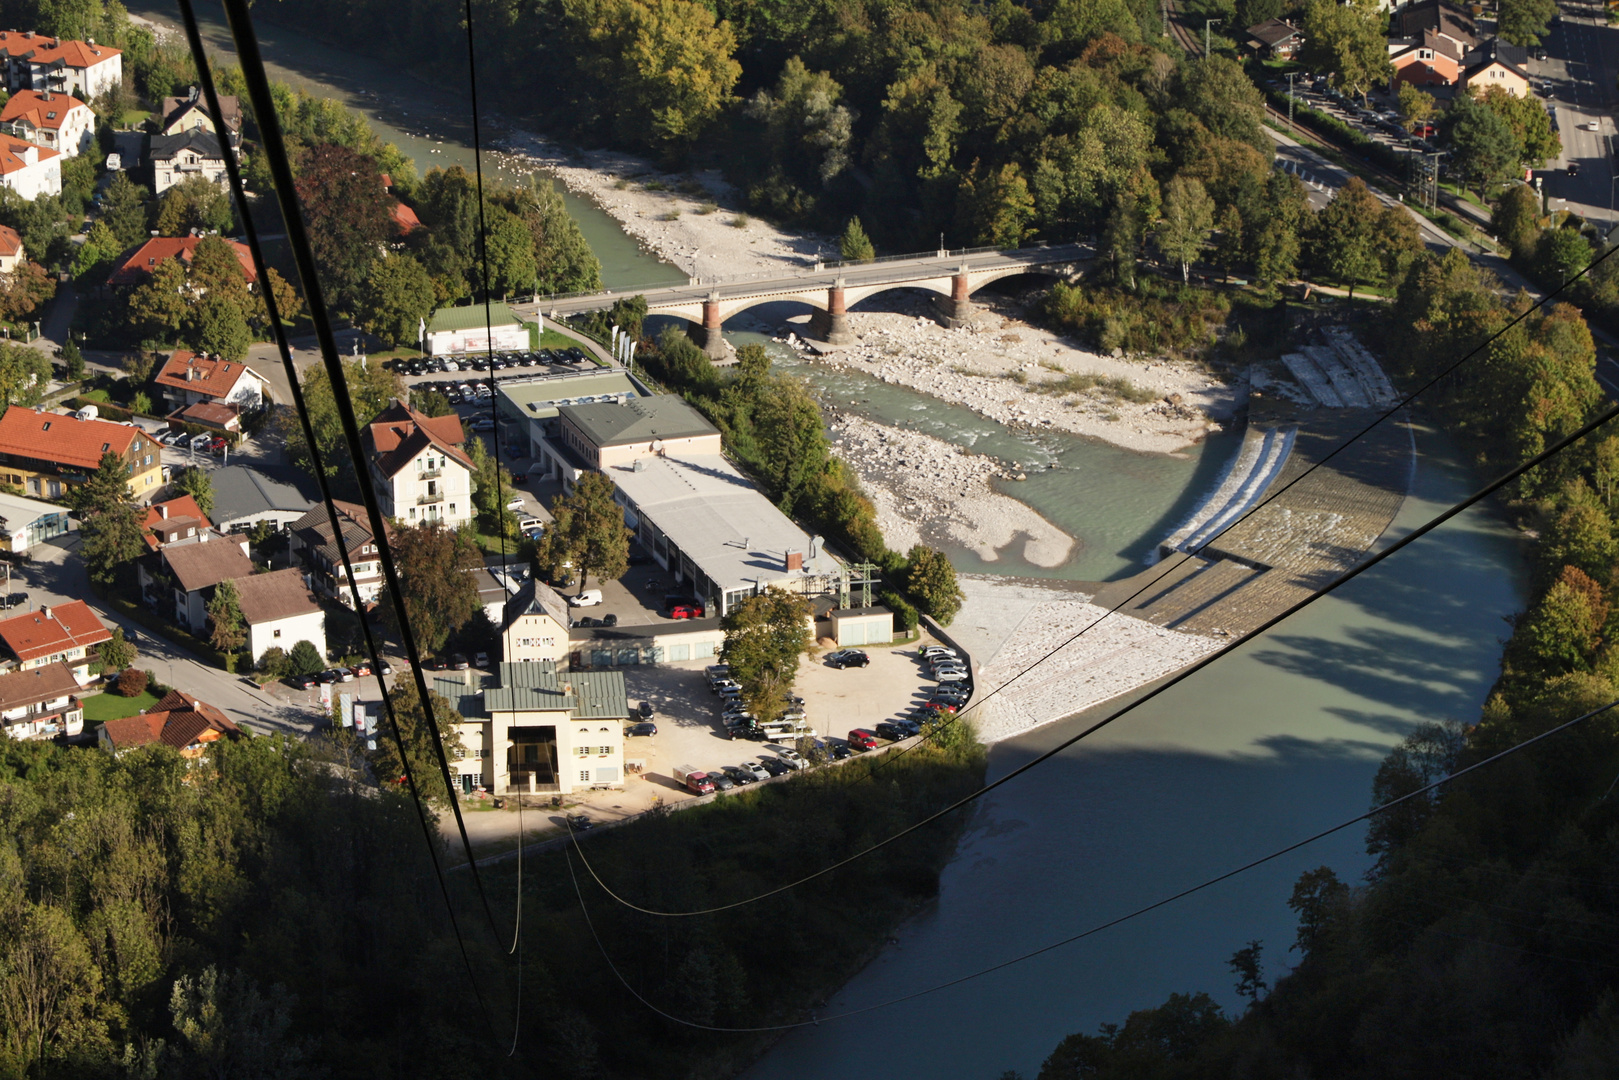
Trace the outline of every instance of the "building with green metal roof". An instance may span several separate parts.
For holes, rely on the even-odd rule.
[[[440,356],[490,351],[527,350],[530,344],[529,329],[505,303],[490,303],[437,309],[425,324],[423,348],[429,355]]]

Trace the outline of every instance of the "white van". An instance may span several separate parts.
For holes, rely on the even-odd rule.
[[[603,601],[603,595],[601,590],[586,590],[576,596],[569,597],[568,602],[570,606],[583,607],[600,605]]]

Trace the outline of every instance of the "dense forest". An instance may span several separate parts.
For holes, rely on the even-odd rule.
[[[1231,957],[1236,986],[1251,1002],[1239,1016],[1227,1016],[1206,993],[1183,993],[1092,1034],[1072,1034],[1046,1060],[1038,1080],[1153,1078],[1522,1078],[1584,1080],[1615,1075],[1619,1057],[1619,715],[1611,712],[1369,822],[1365,845],[1374,862],[1364,881],[1344,881],[1327,866],[1303,874],[1288,901],[1299,918],[1296,941],[1270,944],[1273,970],[1284,972],[1267,995],[1262,943],[1248,943]],[[1606,427],[1517,483],[1504,505],[1533,534],[1533,600],[1514,623],[1496,686],[1472,723],[1435,722],[1412,732],[1378,769],[1369,803],[1379,805],[1619,698],[1619,532],[1619,432]],[[1437,385],[1426,405],[1475,454],[1483,474],[1497,474],[1579,427],[1603,404],[1591,335],[1577,309],[1563,304],[1530,313],[1528,298],[1506,299],[1497,281],[1454,251],[1417,260],[1399,292],[1381,344],[1409,386],[1425,382],[1481,344],[1482,352]]]

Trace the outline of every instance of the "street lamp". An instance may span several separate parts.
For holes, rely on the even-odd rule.
[[[1210,38],[1210,28],[1214,25],[1222,23],[1222,19],[1205,19],[1205,53],[1206,57],[1211,51]]]

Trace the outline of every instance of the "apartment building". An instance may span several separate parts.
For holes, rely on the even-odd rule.
[[[472,492],[473,461],[461,447],[466,437],[456,414],[429,417],[411,408],[404,400],[398,400],[369,423],[362,436],[384,516],[409,525],[432,521],[452,529],[471,522],[473,517]]]
[[[126,461],[131,496],[146,502],[163,487],[160,448],[138,426],[12,405],[0,417],[0,480],[22,489],[29,496],[56,501],[99,469],[103,455],[111,453]]]

